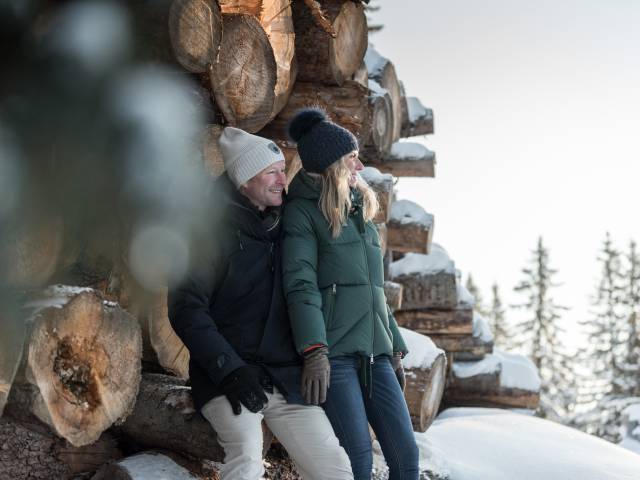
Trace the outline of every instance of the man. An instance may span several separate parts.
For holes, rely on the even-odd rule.
[[[353,479],[349,460],[339,443],[324,412],[319,406],[305,405],[301,396],[302,360],[295,351],[281,285],[280,246],[281,208],[286,181],[284,156],[274,142],[228,126],[221,135],[220,142],[226,173],[216,180],[212,189],[213,233],[207,236],[206,248],[200,249],[197,262],[181,285],[170,291],[170,322],[191,353],[190,375],[195,405],[212,425],[225,452],[221,475],[223,479],[257,480],[263,475],[261,422],[263,418],[295,462],[301,475],[307,479]],[[304,362],[305,378],[318,378],[325,370],[312,359]]]

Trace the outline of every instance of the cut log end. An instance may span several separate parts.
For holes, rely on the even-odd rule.
[[[81,446],[94,442],[106,428],[124,419],[133,408],[140,378],[140,362],[142,347],[140,328],[136,320],[114,304],[106,304],[95,291],[86,291],[75,295],[63,308],[49,307],[37,314],[29,341],[26,379],[38,387],[32,402],[33,413],[74,446]]]
[[[437,415],[444,390],[446,377],[446,359],[444,354],[440,354],[435,360],[429,369],[407,369],[406,373],[407,383],[405,393],[405,397],[409,411],[414,430],[420,432],[425,432],[431,424]]]

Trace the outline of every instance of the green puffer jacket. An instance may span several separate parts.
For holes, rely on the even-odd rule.
[[[354,190],[352,213],[338,238],[332,238],[328,223],[319,208],[320,186],[305,171],[300,171],[293,180],[288,190],[288,201],[284,216],[283,261],[283,281],[296,347],[301,354],[307,347],[318,344],[328,345],[331,357],[347,354],[360,354],[368,357],[407,351],[396,322],[387,306],[383,286],[383,262],[378,234],[374,224],[363,220],[361,195]]]

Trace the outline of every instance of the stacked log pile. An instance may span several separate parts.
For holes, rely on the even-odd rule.
[[[442,248],[433,242],[434,217],[417,204],[393,198],[396,177],[434,177],[436,155],[422,144],[403,140],[410,137],[434,133],[433,112],[414,97],[407,97],[392,62],[368,46],[366,19],[362,3],[351,0],[302,1],[272,0],[165,0],[157,2],[129,2],[137,36],[146,38],[145,60],[168,62],[199,81],[193,87],[211,115],[201,135],[203,164],[213,177],[224,171],[218,140],[224,126],[232,125],[274,140],[286,152],[289,179],[296,172],[295,150],[286,137],[286,124],[299,107],[323,106],[333,121],[352,131],[359,141],[361,157],[369,165],[362,175],[377,193],[381,208],[375,220],[383,242],[387,300],[412,350],[405,360],[408,381],[405,396],[415,431],[425,431],[443,405],[493,405],[534,407],[538,397],[512,379],[517,360],[494,352],[484,321],[473,313],[473,302],[459,285],[454,265]],[[80,473],[86,478],[151,478],[173,472],[169,478],[216,478],[222,454],[212,427],[194,410],[187,380],[189,354],[168,323],[166,287],[153,292],[144,291],[123,262],[96,270],[95,265],[64,278],[81,287],[54,286],[31,293],[19,318],[0,322],[0,329],[17,328],[24,344],[3,347],[0,358],[0,478],[70,478]],[[14,254],[8,281],[14,286],[42,284],[47,278],[57,278],[55,257],[74,258],[77,252],[60,252],[60,221],[48,219],[35,226],[26,226],[9,248]],[[298,478],[289,461],[272,450],[268,478]],[[265,429],[265,453],[271,444],[271,434]]]

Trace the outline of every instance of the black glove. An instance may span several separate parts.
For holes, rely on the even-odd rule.
[[[257,413],[265,406],[268,401],[261,384],[257,369],[249,366],[244,366],[235,370],[225,377],[221,383],[220,388],[222,392],[227,398],[231,405],[234,414],[238,416],[241,412],[241,405],[244,405],[250,412]]]
[[[402,391],[404,392],[406,384],[406,380],[403,366],[402,361],[402,352],[394,352],[392,358],[391,356],[391,361],[392,367],[400,385]]]
[[[305,402],[310,404],[317,405],[324,403],[326,400],[326,393],[329,386],[330,370],[330,365],[328,357],[328,348],[323,346],[315,349],[304,355],[304,360],[301,383],[302,395]]]

